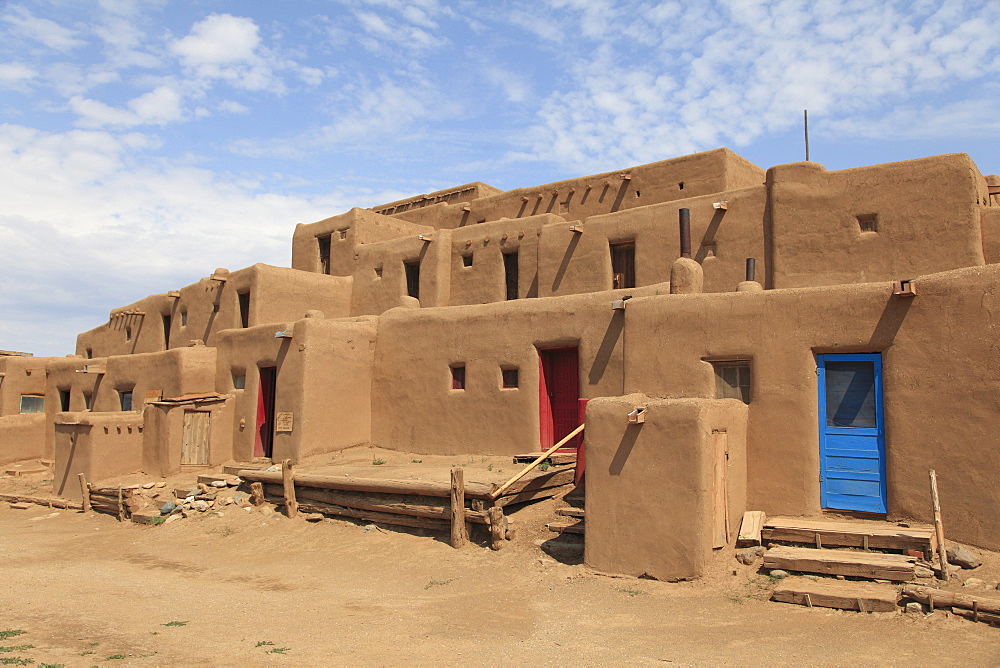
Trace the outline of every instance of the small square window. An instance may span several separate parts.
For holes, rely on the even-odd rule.
[[[877,214],[871,213],[873,214],[861,214],[856,216],[861,232],[877,232]]]
[[[502,388],[515,388],[519,387],[519,372],[517,368],[506,368],[502,370]]]
[[[125,390],[123,391],[119,391],[120,405],[121,411],[126,412],[132,410],[132,398],[133,394],[132,390]]]
[[[20,399],[20,414],[27,414],[40,413],[44,412],[44,396],[32,395],[22,395]]]
[[[462,255],[463,267],[471,267],[473,264],[473,254],[468,254]]]
[[[339,234],[339,239],[343,240],[347,238],[347,228],[338,230]]]
[[[234,373],[232,376],[233,384],[234,389],[245,389],[245,381],[246,377],[245,374],[240,374],[238,375]]]
[[[731,398],[738,399],[749,405],[751,397],[751,366],[749,361],[720,361],[712,363],[715,371],[716,381],[716,398],[720,399]]]
[[[453,365],[450,367],[451,373],[451,389],[456,390],[465,390],[465,365]]]

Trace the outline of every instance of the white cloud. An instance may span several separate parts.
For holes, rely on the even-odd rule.
[[[193,68],[226,65],[253,60],[255,56],[255,51],[260,44],[259,28],[252,19],[224,14],[213,14],[193,26],[190,34],[172,43],[171,50],[180,56],[186,65]]]
[[[0,86],[12,88],[21,88],[27,82],[38,77],[38,71],[34,68],[23,63],[12,62],[10,63],[0,63]]]
[[[181,120],[185,117],[182,97],[172,86],[162,85],[151,91],[128,101],[126,109],[112,107],[100,101],[76,96],[72,97],[69,102],[71,109],[80,116],[76,124],[84,128],[121,127],[130,127],[142,125],[164,125]]]
[[[218,105],[219,111],[231,114],[246,114],[250,109],[244,105],[232,100],[223,100]]]
[[[20,35],[34,40],[51,49],[62,52],[66,52],[86,44],[78,35],[77,31],[65,27],[51,20],[35,16],[24,7],[14,6],[8,13],[2,16],[2,20],[11,25]]]

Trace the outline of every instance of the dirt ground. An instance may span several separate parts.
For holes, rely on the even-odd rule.
[[[266,507],[247,512],[235,504],[158,527],[119,522],[108,516],[34,506],[22,511],[0,502],[0,601],[4,614],[0,632],[0,661],[11,664],[118,665],[199,665],[488,664],[492,665],[643,664],[1000,664],[1000,630],[938,612],[931,615],[845,612],[767,602],[773,580],[721,553],[711,578],[696,582],[668,583],[590,572],[571,552],[555,552],[557,561],[538,546],[555,536],[543,528],[561,502],[552,498],[513,513],[517,536],[499,552],[487,550],[484,535],[462,550],[451,549],[444,535],[383,529],[350,521],[287,519]],[[366,449],[308,459],[299,470],[331,472],[346,464],[367,475],[437,479],[453,464],[467,466],[466,480],[506,479],[516,468],[505,458],[426,458]],[[39,474],[0,481],[3,493],[48,495],[51,477]],[[985,566],[968,573],[994,585],[1000,574],[998,555],[984,554]],[[191,473],[169,480],[166,490],[195,480]],[[1000,592],[965,588],[967,592],[1000,597]],[[133,475],[122,482],[150,481]]]

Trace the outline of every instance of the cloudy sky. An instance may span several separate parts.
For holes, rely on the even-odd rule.
[[[831,170],[956,151],[970,153],[985,174],[1000,172],[1000,6],[996,0],[734,0],[666,2],[599,0],[284,0],[0,0],[0,348],[57,356],[73,352],[75,334],[106,322],[109,309],[194,282],[217,267],[240,268],[258,261],[287,267],[294,224],[478,179],[505,190],[727,146],[763,167],[803,159],[802,109],[809,108],[812,158]]]

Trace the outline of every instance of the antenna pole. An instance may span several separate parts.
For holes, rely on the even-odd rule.
[[[805,148],[805,160],[810,161],[809,141],[808,118],[808,110],[804,110],[804,126]]]

